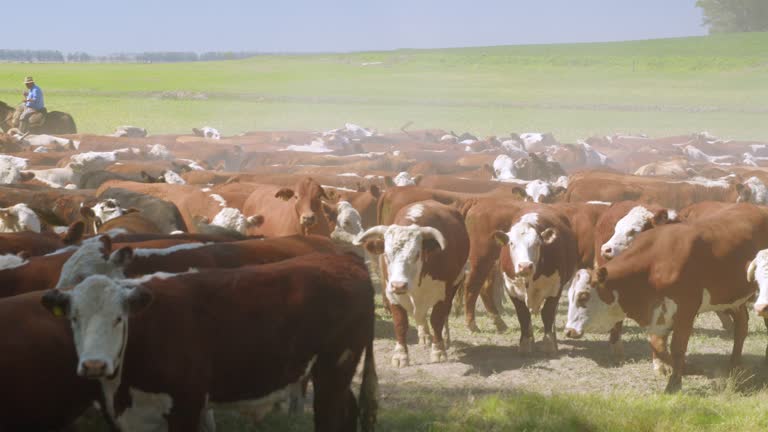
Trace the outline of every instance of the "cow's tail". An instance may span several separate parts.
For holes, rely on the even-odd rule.
[[[360,411],[361,432],[374,432],[376,423],[378,407],[378,378],[375,364],[373,344],[373,334],[371,337],[365,350],[365,354],[361,385],[358,404]]]

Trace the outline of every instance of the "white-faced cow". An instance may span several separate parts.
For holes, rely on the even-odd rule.
[[[545,333],[543,341],[543,351],[551,355],[557,351],[557,342],[554,325],[558,302],[563,288],[573,275],[578,263],[578,245],[567,218],[562,212],[551,207],[534,205],[526,208],[518,215],[507,232],[501,231],[494,232],[493,237],[503,246],[500,256],[500,265],[506,289],[515,307],[521,328],[520,353],[528,353],[532,351],[534,339],[531,323],[531,313],[541,313]]]
[[[754,294],[754,286],[748,282],[744,269],[760,248],[768,247],[768,215],[754,205],[738,204],[691,223],[666,225],[641,233],[626,251],[596,270],[581,272],[569,289],[569,308],[566,335],[578,338],[585,332],[605,332],[625,317],[631,318],[647,329],[650,336],[651,346],[659,361],[671,366],[672,372],[667,387],[668,392],[678,391],[681,387],[687,345],[697,313],[708,311],[730,311],[734,319],[734,343],[730,364],[735,365],[740,362],[743,344],[748,329],[746,303]],[[666,338],[671,333],[672,337],[669,354],[666,345]]]
[[[171,432],[198,431],[202,422],[211,427],[205,413],[208,402],[229,402],[264,398],[310,375],[315,389],[315,431],[357,431],[358,413],[364,431],[372,431],[376,412],[376,376],[372,350],[374,315],[373,290],[365,264],[355,256],[314,254],[272,264],[223,270],[212,270],[178,275],[158,274],[141,279],[114,279],[101,275],[89,276],[70,290],[50,290],[42,298],[42,304],[55,315],[66,317],[71,325],[78,359],[76,370],[79,375],[100,382],[106,401],[106,413],[124,430],[147,430],[147,424]],[[366,352],[358,407],[350,385],[364,351]]]
[[[431,341],[430,359],[435,362],[447,360],[446,346],[442,331],[447,322],[453,298],[460,283],[469,250],[469,240],[462,216],[457,210],[434,201],[421,201],[404,207],[396,214],[393,225],[381,225],[370,228],[358,237],[356,244],[364,244],[368,252],[384,257],[380,260],[386,297],[389,301],[397,339],[392,360],[393,367],[404,367],[410,363],[406,339],[409,315],[413,317],[417,325],[420,341],[428,346]],[[426,319],[431,307],[430,323],[433,331],[431,338]]]

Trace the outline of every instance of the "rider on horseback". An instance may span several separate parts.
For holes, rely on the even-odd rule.
[[[28,132],[30,120],[33,116],[38,116],[43,117],[46,113],[43,92],[35,83],[33,77],[27,76],[24,83],[29,91],[25,91],[24,110],[20,118],[19,127],[22,133]],[[39,121],[36,117],[34,123],[39,123],[41,119]]]

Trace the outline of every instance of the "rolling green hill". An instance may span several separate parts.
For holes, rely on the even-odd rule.
[[[438,127],[484,134],[500,134],[512,131],[551,131],[566,141],[610,132],[642,132],[653,136],[706,130],[718,135],[736,138],[768,139],[768,128],[763,120],[768,112],[768,32],[629,42],[491,47],[304,55],[266,55],[240,61],[172,64],[3,64],[0,70],[0,100],[19,101],[23,77],[33,74],[46,92],[49,108],[72,112],[82,131],[107,132],[119,124],[137,124],[155,133],[185,131],[205,123],[220,128],[224,134],[256,129],[324,129],[350,121],[385,130],[395,130],[408,121],[414,121],[414,128]]]

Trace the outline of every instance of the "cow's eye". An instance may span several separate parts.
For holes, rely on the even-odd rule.
[[[75,281],[76,283],[80,283],[83,282],[86,277],[85,275],[81,274],[77,276],[76,275]]]
[[[120,324],[123,320],[122,317],[117,317],[115,320],[113,325],[116,326]]]

